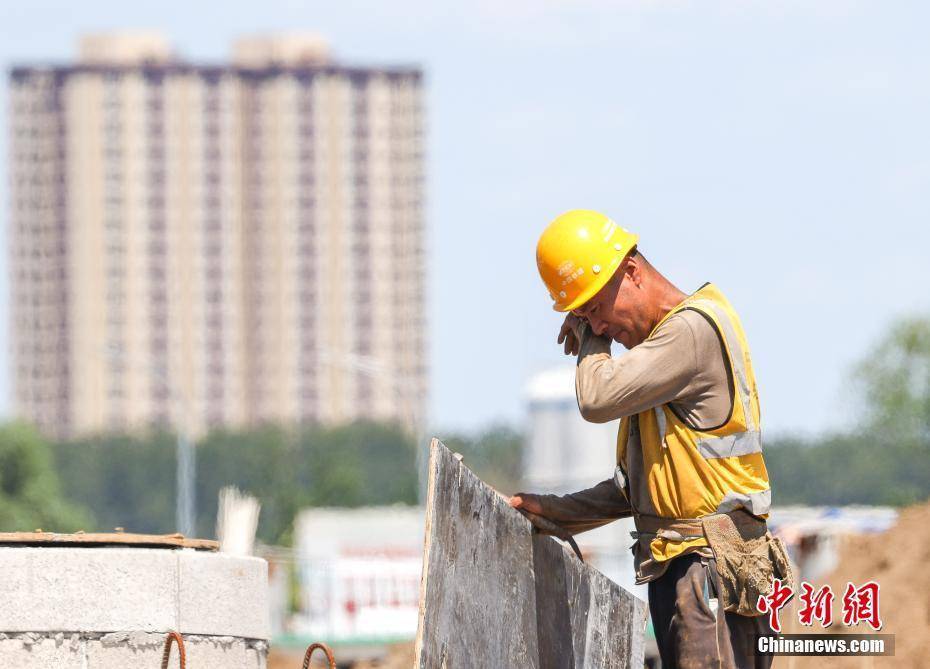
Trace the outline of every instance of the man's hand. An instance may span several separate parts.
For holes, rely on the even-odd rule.
[[[579,559],[584,562],[583,556],[576,542],[572,536],[572,531],[544,515],[543,508],[538,495],[520,492],[510,498],[509,503],[512,507],[522,512],[539,533],[554,536],[568,543]]]
[[[542,507],[536,495],[528,493],[518,493],[509,499],[510,506],[516,509],[522,509],[538,515],[544,515]]]
[[[564,344],[564,351],[566,355],[577,355],[580,350],[581,334],[587,322],[571,313],[567,314],[559,333],[557,343]]]

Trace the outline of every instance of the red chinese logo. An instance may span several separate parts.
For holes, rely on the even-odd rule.
[[[879,601],[880,587],[878,583],[870,581],[857,588],[853,583],[848,583],[843,596],[843,624],[849,628],[865,621],[874,631],[879,631],[883,625],[880,615]],[[834,595],[829,585],[825,585],[817,591],[810,583],[803,581],[799,595],[801,605],[798,611],[800,625],[811,626],[814,620],[818,620],[824,628],[831,626],[833,621],[833,611]],[[769,623],[772,630],[777,633],[782,632],[779,617],[780,610],[790,601],[794,593],[790,585],[785,585],[778,579],[773,579],[771,593],[759,597],[756,605],[759,612],[769,615]]]
[[[756,605],[760,612],[769,614],[769,622],[773,631],[780,632],[781,630],[779,618],[779,611],[786,605],[793,595],[793,592],[790,586],[783,586],[780,579],[774,579],[772,591],[767,595],[760,595]]]
[[[802,605],[798,612],[799,621],[802,625],[811,626],[814,619],[818,619],[824,628],[829,627],[832,623],[832,611],[834,596],[829,584],[816,591],[806,580],[802,585],[799,597]]]
[[[848,583],[843,598],[843,624],[847,626],[857,625],[861,622],[866,622],[876,631],[880,630],[883,624],[880,618],[879,607],[879,584],[871,581],[857,588],[852,583]]]

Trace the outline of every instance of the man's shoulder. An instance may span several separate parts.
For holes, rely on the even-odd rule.
[[[718,336],[716,328],[708,317],[697,309],[685,308],[673,314],[657,328],[654,337],[671,338],[678,338],[683,336],[692,338],[695,343],[699,345],[704,342],[716,343]]]
[[[704,365],[720,354],[722,338],[712,320],[702,312],[696,309],[685,308],[669,316],[651,336],[651,346],[657,349],[661,349],[670,355],[687,356],[691,364]]]

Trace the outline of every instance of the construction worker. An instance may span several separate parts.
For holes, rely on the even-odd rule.
[[[746,338],[736,312],[718,288],[708,283],[689,296],[681,291],[648,262],[637,247],[638,237],[600,213],[577,209],[561,215],[542,233],[537,246],[537,266],[557,311],[568,312],[557,338],[567,354],[577,355],[576,392],[580,412],[586,420],[599,423],[620,419],[614,476],[585,491],[563,496],[518,493],[509,500],[514,508],[544,517],[572,534],[632,515],[636,526],[633,549],[637,583],[648,583],[648,601],[663,667],[769,667],[772,658],[755,654],[755,635],[772,633],[767,618],[755,608],[759,595],[769,591],[772,578],[792,578],[783,546],[768,533],[765,522],[772,499],[761,444],[759,401]],[[630,351],[613,357],[611,343],[617,341]]]

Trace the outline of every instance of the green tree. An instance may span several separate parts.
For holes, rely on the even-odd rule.
[[[861,402],[862,425],[859,432],[867,436],[872,451],[863,457],[873,475],[883,475],[890,495],[904,503],[911,503],[925,499],[930,493],[930,318],[923,316],[903,319],[894,325],[889,333],[855,369],[854,378]]]
[[[105,435],[56,444],[54,450],[57,469],[62,475],[63,486],[67,496],[91,509],[97,520],[96,531],[111,531],[116,527],[124,527],[127,531],[160,534],[175,532],[175,437],[167,432],[151,432],[136,436],[120,435]]]
[[[857,365],[853,377],[860,401],[865,428],[884,440],[904,441],[927,447],[930,443],[930,317],[911,317],[903,320],[894,325],[891,331],[866,358]]]
[[[290,544],[293,520],[300,509],[313,506],[340,506],[351,507],[400,503],[415,504],[417,479],[413,440],[398,427],[368,422],[359,422],[336,428],[308,426],[297,429],[286,429],[271,425],[245,432],[215,432],[198,447],[198,498],[200,511],[198,527],[202,535],[212,534],[215,521],[218,490],[227,485],[235,485],[257,497],[262,504],[258,535],[263,541]]]
[[[242,431],[222,430],[211,433],[197,445],[197,535],[208,537],[214,535],[218,492],[223,486],[234,485],[258,498],[262,505],[258,534],[261,540],[271,543],[289,543],[294,516],[305,506],[357,506],[416,502],[417,479],[413,441],[398,427],[364,422],[336,428],[308,427],[293,430],[270,424]],[[67,495],[94,510],[98,520],[95,529],[106,531],[121,525],[128,531],[163,533],[175,532],[176,444],[174,435],[158,432],[134,436],[108,435],[55,445],[55,457],[58,470],[67,474],[64,480]]]
[[[765,446],[765,457],[773,492],[773,500],[777,505],[794,504],[835,505],[844,504],[898,505],[914,503],[926,496],[926,488],[903,483],[914,463],[902,461],[898,447],[876,455],[877,442],[869,435],[857,434],[825,435],[814,440],[784,439]]]
[[[766,446],[765,455],[776,503],[905,505],[923,501],[930,493],[930,319],[922,316],[900,320],[852,370],[852,383],[859,419],[849,431],[812,439],[783,439]]]
[[[463,457],[465,464],[490,485],[504,493],[513,493],[519,489],[521,481],[523,448],[525,439],[523,434],[513,427],[505,425],[494,425],[474,435],[453,434],[443,439],[443,443],[453,451],[460,453]]]
[[[417,477],[415,448],[413,440],[399,428],[370,422],[361,422],[329,430],[308,430],[300,436],[301,452],[304,459],[300,466],[301,484],[309,488],[311,505],[365,506],[398,503],[415,504],[417,500]]]
[[[69,532],[92,527],[93,522],[87,510],[62,498],[58,477],[54,468],[50,448],[34,428],[23,423],[10,423],[0,427],[0,531],[30,531],[40,528],[47,531]]]
[[[242,431],[215,431],[198,445],[197,489],[198,507],[197,527],[202,536],[212,536],[215,530],[218,495],[220,489],[229,485],[234,485],[258,498],[262,505],[258,530],[259,538],[269,543],[280,543],[288,531],[294,515],[303,503],[305,495],[295,484],[295,465],[300,459],[294,448],[292,437],[282,428],[271,424],[254,429]]]

